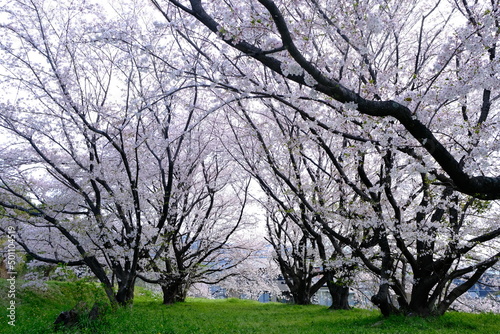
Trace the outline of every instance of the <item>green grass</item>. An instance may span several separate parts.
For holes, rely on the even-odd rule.
[[[455,333],[500,333],[500,315],[488,314],[470,314],[450,312],[441,317],[435,318],[402,317],[398,316],[383,318],[378,311],[356,309],[348,311],[331,311],[321,305],[302,306],[271,303],[262,304],[254,301],[232,299],[220,300],[190,299],[186,302],[169,306],[161,305],[161,299],[146,290],[138,289],[133,307],[121,308],[115,311],[108,310],[102,320],[87,323],[80,327],[67,330],[60,330],[55,333],[144,333],[161,334],[180,333],[278,333],[282,334],[303,333]],[[18,289],[16,313],[16,327],[7,326],[7,317],[2,316],[1,333],[54,333],[53,322],[61,311],[70,309],[82,300],[90,304],[97,300],[104,300],[104,293],[92,283],[76,283],[50,282],[46,292]],[[2,296],[7,286],[5,280],[0,280],[0,289]],[[3,297],[0,303],[2,310],[9,304]]]

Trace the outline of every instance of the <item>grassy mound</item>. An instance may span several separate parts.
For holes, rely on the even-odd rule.
[[[348,311],[331,311],[321,306],[303,306],[268,303],[264,304],[253,301],[232,299],[218,300],[190,299],[186,302],[169,306],[161,305],[161,298],[146,290],[138,289],[133,307],[121,308],[115,311],[108,310],[100,320],[84,322],[70,329],[59,329],[56,333],[150,333],[154,334],[183,333],[267,333],[291,334],[296,333],[458,333],[500,333],[500,315],[488,314],[472,314],[449,312],[442,317],[424,319],[415,317],[411,318],[395,316],[384,319],[378,311],[373,311],[356,309]],[[1,333],[55,333],[53,322],[60,312],[71,309],[78,303],[83,301],[91,305],[96,301],[105,301],[105,296],[102,290],[93,283],[76,282],[50,282],[44,291],[34,288],[18,289],[16,299],[16,327],[7,325],[8,318],[2,315]],[[3,298],[0,303],[5,315],[9,300]],[[0,288],[2,292],[7,290],[6,280],[0,280]]]

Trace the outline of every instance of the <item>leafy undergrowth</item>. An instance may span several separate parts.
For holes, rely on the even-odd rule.
[[[417,333],[500,333],[500,315],[488,314],[470,314],[450,312],[441,317],[435,318],[402,317],[398,316],[383,318],[378,311],[373,311],[356,309],[348,311],[331,311],[321,306],[302,306],[271,303],[264,304],[253,301],[232,299],[220,300],[190,299],[186,302],[168,306],[161,305],[161,298],[144,289],[137,289],[135,301],[133,307],[121,308],[115,311],[107,310],[101,320],[84,322],[77,327],[55,330],[52,324],[59,313],[72,308],[81,300],[89,304],[104,300],[104,293],[92,283],[76,283],[50,282],[46,291],[36,291],[32,289],[21,289],[17,290],[16,309],[16,327],[8,326],[6,316],[2,316],[3,322],[0,326],[0,332],[5,333],[133,333],[171,334],[186,333],[281,333]],[[5,315],[8,301],[2,298],[0,304]],[[0,280],[0,288],[3,294],[7,287],[5,280]]]

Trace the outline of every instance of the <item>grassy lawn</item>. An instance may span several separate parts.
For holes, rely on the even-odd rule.
[[[150,333],[154,334],[181,333],[275,333],[285,334],[298,333],[473,333],[500,333],[500,315],[486,314],[469,314],[450,312],[442,317],[429,319],[397,317],[383,318],[378,311],[372,311],[356,309],[348,311],[331,311],[321,306],[301,306],[272,303],[263,304],[254,301],[230,299],[220,300],[190,299],[186,302],[170,306],[161,305],[161,299],[145,290],[138,289],[133,307],[119,309],[115,311],[108,310],[101,320],[90,322],[81,327],[58,331],[55,333]],[[61,311],[68,310],[82,300],[90,304],[97,300],[104,300],[104,293],[92,283],[82,283],[50,282],[47,291],[36,291],[18,288],[16,304],[16,328],[7,325],[6,310],[9,301],[3,297],[0,304],[3,311],[0,333],[54,333],[53,321]],[[0,289],[2,297],[7,288],[5,280],[0,280]]]

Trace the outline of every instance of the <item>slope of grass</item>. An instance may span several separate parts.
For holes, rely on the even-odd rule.
[[[96,302],[100,302],[105,301],[105,294],[103,290],[99,285],[82,281],[78,282],[50,282],[45,285],[23,288],[23,281],[16,281],[15,314],[15,327],[8,324],[7,311],[10,301],[6,293],[8,286],[5,279],[0,279],[0,304],[1,314],[0,333],[50,333],[54,332],[53,323],[59,314],[63,311],[69,310],[79,303],[86,303],[91,306]]]
[[[101,320],[85,323],[77,328],[59,330],[55,333],[149,333],[153,334],[208,333],[278,333],[282,334],[303,333],[471,333],[500,333],[500,315],[488,314],[468,314],[451,312],[439,318],[395,317],[383,318],[378,311],[373,311],[356,309],[348,311],[331,311],[321,306],[302,306],[271,303],[262,304],[254,301],[230,299],[222,300],[189,299],[187,302],[169,306],[161,305],[161,299],[146,290],[138,289],[133,307],[121,308],[115,311],[108,310]],[[3,322],[0,326],[0,333],[54,333],[52,323],[61,311],[70,309],[82,300],[90,304],[97,300],[104,300],[104,294],[91,283],[73,283],[51,282],[47,291],[37,292],[30,290],[19,291],[16,312],[16,327],[7,326],[7,317],[2,316]],[[1,292],[5,291],[6,285],[2,279],[0,285]],[[0,304],[4,311],[7,303],[3,298]]]

